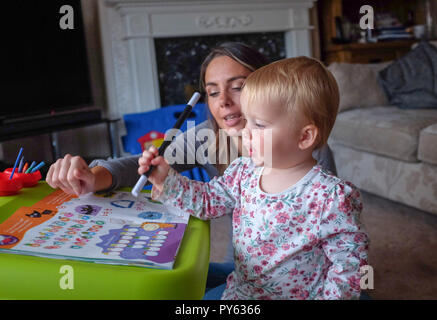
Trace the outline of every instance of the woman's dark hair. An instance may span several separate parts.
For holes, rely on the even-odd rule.
[[[253,71],[263,66],[268,64],[268,59],[262,54],[255,49],[246,45],[242,43],[236,42],[225,42],[212,49],[208,56],[204,60],[201,66],[200,75],[200,90],[203,94],[205,91],[205,78],[206,70],[211,61],[215,58],[221,56],[226,56],[236,61],[250,70]]]

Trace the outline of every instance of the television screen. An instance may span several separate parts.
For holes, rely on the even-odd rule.
[[[6,53],[1,73],[1,98],[0,119],[14,118],[44,113],[50,114],[66,110],[92,105],[92,94],[90,84],[86,47],[80,0],[46,0],[42,1],[28,0],[14,0],[1,2],[2,36],[1,40],[3,53]],[[65,5],[69,5],[73,10],[60,12],[60,8]],[[65,16],[62,26],[74,27],[72,29],[62,29],[60,22]],[[74,13],[69,15],[69,20],[66,15],[70,12]]]

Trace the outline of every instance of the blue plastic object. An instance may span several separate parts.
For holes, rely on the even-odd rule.
[[[126,127],[127,135],[122,137],[122,142],[125,152],[133,154],[138,154],[142,152],[141,144],[138,139],[153,131],[165,134],[165,132],[173,127],[179,116],[184,110],[187,105],[174,105],[147,112],[142,113],[124,114],[123,119]],[[207,120],[207,106],[203,103],[198,103],[193,109],[191,115],[183,125],[180,130],[184,133],[187,129],[187,121],[194,121],[195,126]],[[181,173],[191,179],[201,181],[210,181],[209,177],[205,170],[201,168],[197,168]]]

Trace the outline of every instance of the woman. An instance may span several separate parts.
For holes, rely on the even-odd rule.
[[[219,130],[232,131],[238,131],[244,128],[245,122],[242,117],[240,101],[240,91],[246,77],[252,72],[268,63],[267,59],[257,51],[243,44],[230,42],[223,44],[213,49],[205,59],[201,67],[200,79],[201,89],[210,112],[210,119],[193,127],[196,133],[205,128],[214,129],[216,142],[219,138]],[[78,195],[90,192],[116,189],[121,186],[134,186],[138,179],[138,161],[141,155],[136,155],[107,161],[101,160],[95,160],[88,166],[81,157],[66,155],[50,167],[46,179],[48,184],[54,188],[60,188],[68,193],[73,193]],[[171,165],[176,171],[181,172],[199,166],[203,167],[211,178],[223,174],[229,163],[233,161],[230,156],[229,144],[236,141],[229,138],[225,148],[218,149],[224,144],[215,143],[217,160],[211,162],[207,152],[203,154],[206,159],[198,159],[197,149],[209,140],[192,142],[187,138],[188,134],[186,133],[177,137],[168,149],[174,155],[183,155],[182,159]],[[207,287],[211,288],[225,282],[227,274],[231,273],[233,266],[233,256],[232,245],[230,245],[225,260],[230,262],[222,265],[212,264],[210,268]],[[324,167],[335,174],[335,166],[329,146],[325,146],[314,154],[315,159]],[[241,137],[238,137],[238,156],[242,155],[241,144]],[[190,157],[195,160],[195,164],[187,164]],[[219,159],[229,159],[226,163],[220,163]],[[224,152],[227,157],[220,158],[220,153]]]
[[[204,128],[210,128],[215,131],[217,140],[219,129],[227,130],[234,129],[238,131],[244,127],[245,123],[241,117],[240,90],[245,78],[252,72],[268,63],[267,59],[257,51],[243,44],[230,42],[221,45],[213,49],[205,59],[201,67],[200,81],[202,92],[206,94],[206,101],[212,118],[200,124],[195,127],[196,132]],[[60,158],[50,167],[46,179],[47,183],[54,188],[60,188],[67,193],[79,195],[91,192],[116,189],[121,186],[133,186],[138,179],[138,160],[140,155],[129,156],[111,160],[95,160],[88,166],[80,156],[72,156],[67,154],[64,158]],[[229,159],[228,164],[224,164],[217,161],[214,165],[209,160],[205,163],[194,157],[197,161],[193,164],[187,164],[187,161],[179,161],[171,167],[180,172],[199,166],[203,167],[211,178],[223,173],[227,166],[233,159]],[[179,136],[172,144],[170,150],[179,155],[183,154],[186,160],[190,154],[196,156],[196,151],[204,142],[186,140],[187,134]],[[331,152],[327,145],[314,155],[318,162],[327,169],[335,173],[335,167]],[[239,148],[239,157],[241,154],[241,148]],[[218,150],[217,155],[224,150]],[[217,142],[216,146],[221,147]]]

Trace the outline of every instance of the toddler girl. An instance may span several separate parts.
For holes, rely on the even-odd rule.
[[[338,109],[339,98],[338,87],[331,73],[318,61],[310,58],[300,57],[281,60],[259,69],[248,76],[241,94],[242,109],[246,122],[243,137],[250,157],[241,157],[232,162],[223,175],[207,183],[192,181],[175,172],[162,157],[157,157],[156,147],[145,151],[139,161],[139,174],[146,172],[151,164],[157,166],[149,178],[154,185],[152,192],[153,198],[184,210],[201,219],[214,219],[226,214],[233,214],[233,238],[235,269],[228,277],[222,299],[358,299],[360,294],[360,267],[367,264],[368,238],[360,222],[362,205],[357,188],[322,169],[312,157],[312,152],[325,144],[334,123]]]

